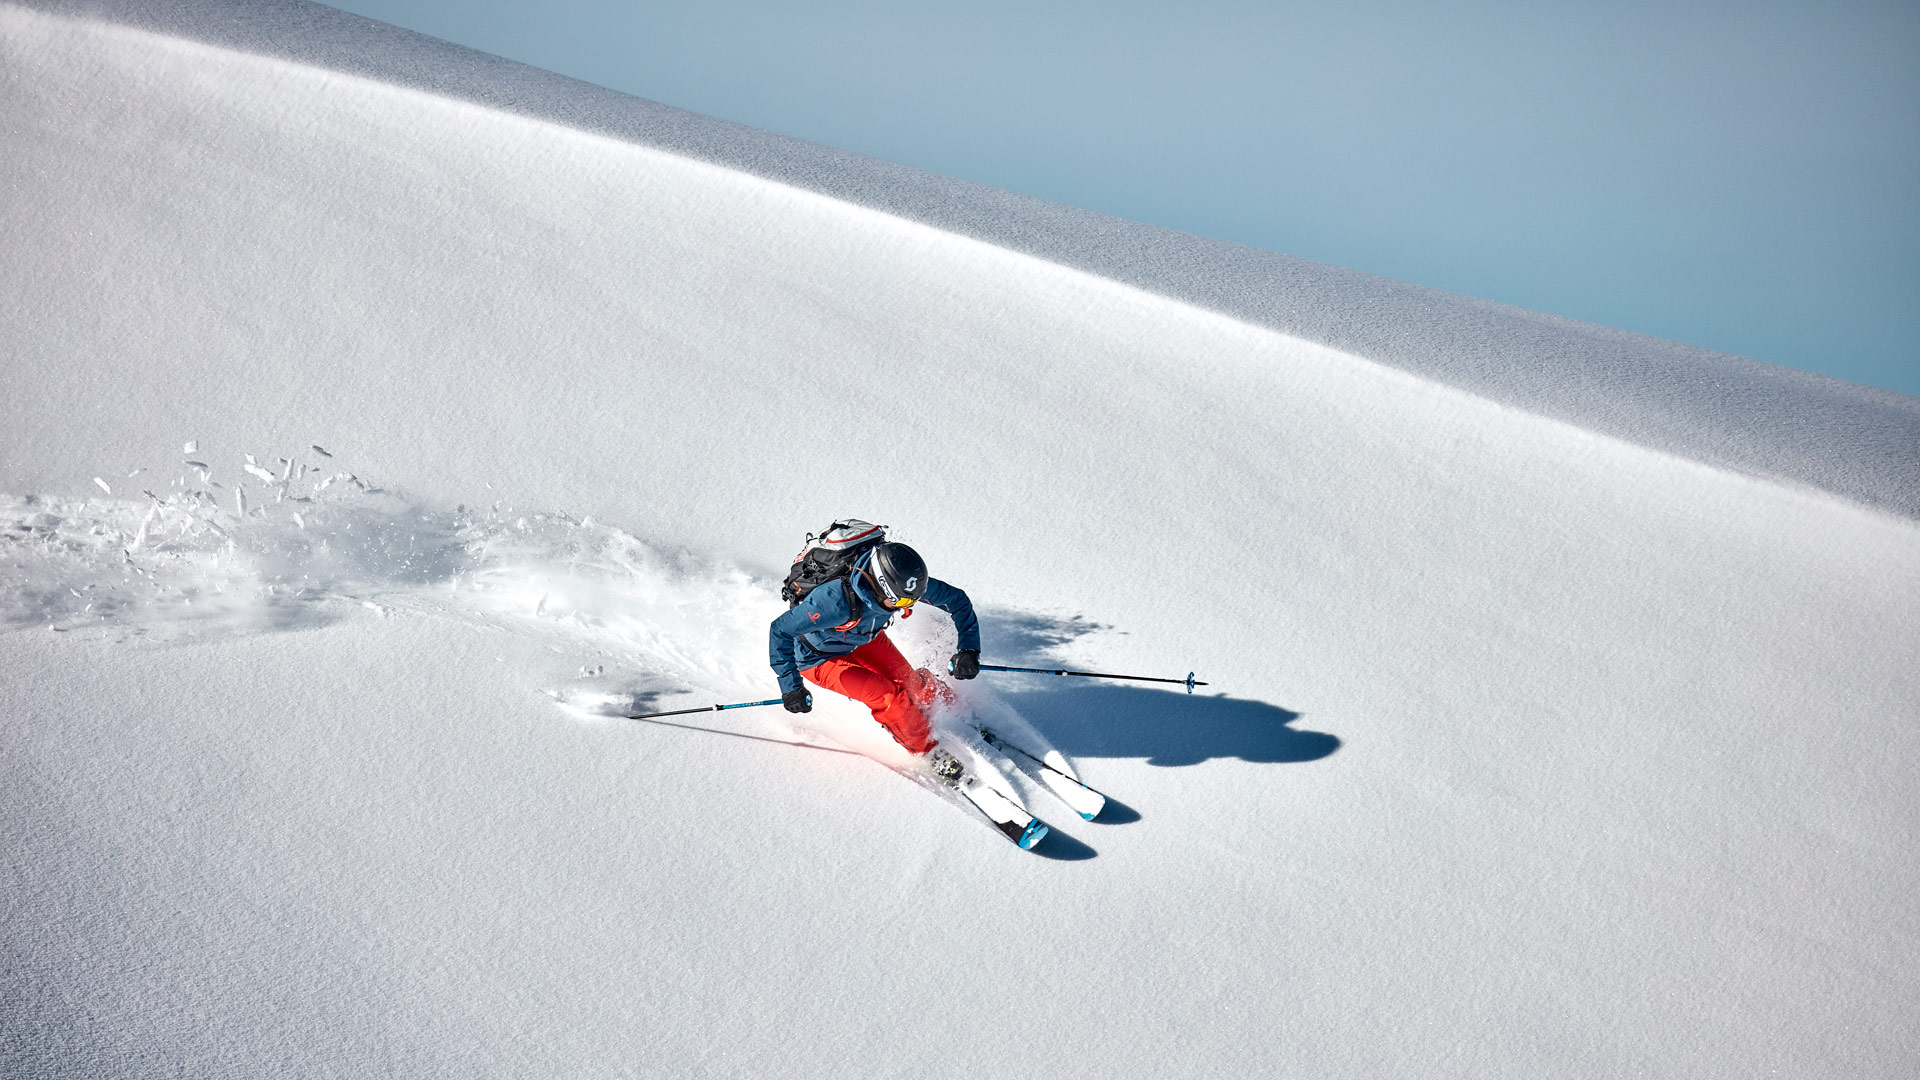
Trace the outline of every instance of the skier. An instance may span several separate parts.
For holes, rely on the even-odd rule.
[[[864,703],[883,727],[912,754],[925,755],[936,746],[925,710],[938,698],[952,693],[928,671],[911,667],[884,632],[896,613],[909,618],[915,603],[923,601],[950,613],[958,632],[958,647],[949,666],[953,677],[968,681],[979,674],[979,623],[965,592],[929,576],[922,557],[904,543],[883,542],[858,555],[842,578],[813,587],[770,626],[770,663],[779,680],[784,708],[793,713],[809,712],[812,704],[802,679]]]

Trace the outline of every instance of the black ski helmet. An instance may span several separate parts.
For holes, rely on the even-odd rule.
[[[904,607],[908,603],[917,601],[924,595],[928,579],[927,568],[922,558],[911,547],[900,543],[889,542],[876,545],[867,565],[869,580],[882,604],[890,609]]]

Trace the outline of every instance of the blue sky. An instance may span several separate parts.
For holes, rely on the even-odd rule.
[[[1377,0],[1301,4],[978,1],[963,5],[711,2],[696,6],[557,0],[537,5],[480,0],[348,0],[335,6],[664,103],[1044,198],[1920,395],[1920,3],[1558,3]]]

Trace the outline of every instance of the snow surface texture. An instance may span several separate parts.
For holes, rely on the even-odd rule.
[[[1906,1076],[1920,1057],[1920,867],[1915,866],[1920,568],[1914,400],[1054,208],[665,110],[312,6],[0,7],[0,491],[0,965],[0,1075]],[[689,706],[773,695],[763,656],[779,571],[804,532],[846,513],[888,523],[986,607],[987,660],[1204,677],[1215,695],[989,674],[967,692],[1017,714],[1121,804],[1093,825],[1034,795],[1059,832],[1034,857],[867,759],[892,753],[855,709],[829,700],[801,724],[774,708],[641,724],[591,715],[593,705]],[[905,648],[937,665],[951,629],[932,611],[901,624]]]

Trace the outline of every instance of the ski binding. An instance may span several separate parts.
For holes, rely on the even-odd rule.
[[[1012,841],[1024,850],[1030,850],[1049,834],[1050,826],[1027,812],[1015,801],[966,772],[959,760],[943,749],[935,749],[928,758],[933,775],[937,782],[956,791]]]

